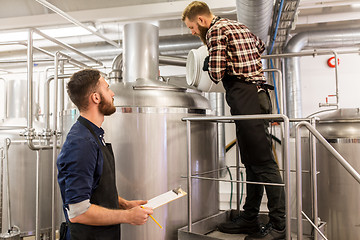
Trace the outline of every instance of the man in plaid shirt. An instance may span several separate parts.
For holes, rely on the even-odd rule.
[[[187,6],[183,12],[182,19],[193,35],[197,36],[208,46],[209,56],[205,60],[203,70],[208,72],[211,79],[216,83],[222,82],[226,92],[226,99],[232,115],[248,115],[261,113],[257,87],[254,83],[265,82],[261,59],[261,55],[265,49],[265,44],[243,24],[213,15],[206,3],[198,1],[194,1]],[[283,187],[265,185],[268,201],[269,221],[265,226],[260,228],[258,217],[264,189],[264,185],[247,183],[246,188],[247,196],[243,209],[238,218],[233,221],[220,224],[218,230],[228,233],[241,233],[250,234],[244,239],[285,239],[285,196]],[[241,155],[241,160],[246,169],[246,179],[250,182],[283,183],[278,166],[273,156],[268,133],[263,120],[242,120],[236,122],[236,133]]]

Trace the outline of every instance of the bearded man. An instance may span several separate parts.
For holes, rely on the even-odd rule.
[[[216,16],[211,12],[206,2],[194,1],[183,10],[182,19],[193,35],[198,36],[208,47],[209,57],[205,60],[203,70],[208,71],[211,80],[216,83],[222,82],[226,92],[226,99],[232,115],[241,115],[262,114],[258,93],[257,84],[263,84],[265,80],[262,67],[261,56],[265,49],[265,44],[244,25],[238,22]],[[246,200],[240,215],[236,220],[225,223],[219,225],[219,230],[228,233],[240,233],[249,234],[244,240],[262,239],[267,240],[285,239],[285,201],[284,188],[280,186],[254,184],[246,183]],[[246,169],[246,178],[248,182],[282,183],[282,179],[276,162],[272,153],[271,144],[263,120],[235,120],[237,140],[240,148],[241,160]],[[264,190],[264,185],[267,194],[269,214],[269,221],[264,227],[260,228],[258,217]]]
[[[113,152],[110,144],[104,141],[104,131],[101,127],[105,116],[113,114],[116,110],[113,101],[114,94],[107,83],[98,70],[87,69],[74,73],[67,85],[68,96],[80,111],[80,116],[69,132],[57,160],[58,176],[58,181],[63,202],[63,207],[66,223],[62,224],[60,239],[75,240],[93,240],[97,239],[110,240],[120,240],[120,224],[124,223],[136,225],[142,225],[147,221],[149,214],[153,213],[152,209],[139,207],[147,202],[142,200],[128,201],[122,198],[118,194],[115,182],[115,165]]]

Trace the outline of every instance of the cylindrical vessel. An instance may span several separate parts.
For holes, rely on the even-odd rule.
[[[319,173],[318,178],[318,190],[319,212],[319,217],[329,225],[327,229],[329,240],[341,239],[354,240],[359,239],[360,233],[360,212],[359,208],[360,196],[360,189],[359,184],[340,164],[323,146],[318,144],[317,150],[318,168]],[[358,159],[360,155],[360,108],[354,109],[340,109],[328,114],[319,115],[320,121],[317,127],[318,130],[327,140],[350,164],[357,172],[360,172],[360,162]]]
[[[27,104],[26,106],[27,98],[27,94],[26,81],[24,80],[7,80],[6,83],[7,94],[6,107],[7,112],[6,113],[6,117],[9,118],[26,118],[27,110]]]
[[[128,82],[133,82],[140,78],[153,79],[157,79],[159,74],[159,52],[158,48],[159,38],[159,28],[151,24],[138,22],[140,23],[132,23],[124,25],[123,54],[124,58],[123,59],[124,68],[123,77],[124,77],[123,81]]]
[[[27,111],[26,84],[26,80],[18,80],[14,81],[6,81],[8,92],[7,96],[8,110],[8,118],[0,124],[0,147],[7,148],[6,140],[9,144],[8,149],[5,155],[2,171],[4,181],[2,195],[3,205],[1,223],[3,233],[8,231],[9,226],[16,226],[20,229],[21,237],[35,235],[36,225],[36,183],[37,171],[36,166],[37,156],[36,152],[29,149],[25,137],[20,136],[20,132],[24,132],[24,128],[14,128],[14,126],[22,126],[26,127],[27,123],[26,118]],[[52,188],[51,184],[52,174],[52,155],[51,150],[42,150],[39,155],[40,162],[39,177],[39,189],[40,193],[39,200],[39,224],[41,235],[49,235],[51,231],[51,192]],[[33,127],[39,132],[45,125],[35,121]],[[10,197],[10,216],[11,221],[9,224],[8,211],[8,203]],[[57,227],[60,222],[59,216],[62,216],[57,214]],[[60,194],[56,195],[60,204]],[[7,187],[9,184],[9,196],[7,193]],[[9,181],[6,180],[9,175]]]
[[[205,92],[225,92],[221,81],[216,85],[210,78],[208,72],[203,70],[204,62],[205,59],[208,55],[208,51],[206,46],[202,46],[199,48],[190,50],[187,58],[186,67],[186,79],[189,86],[194,86],[199,90]]]
[[[181,120],[183,117],[204,115],[208,106],[207,100],[197,93],[187,93],[184,89],[167,86],[134,86],[130,87],[120,83],[111,86],[115,94],[115,104],[117,108],[117,112],[105,120],[103,127],[106,133],[105,137],[113,144],[116,162],[117,186],[120,195],[127,199],[150,199],[160,194],[180,186],[187,192],[186,174],[187,166],[186,123]],[[177,230],[187,224],[187,199],[183,198],[154,210],[154,217],[165,229],[161,229],[151,220],[143,226],[122,225],[122,238],[127,239],[149,239],[166,240],[177,239]],[[217,150],[216,143],[216,125],[212,123],[193,123],[191,129],[192,156],[193,160],[192,167],[194,174],[210,171],[217,168],[216,155]],[[218,183],[211,181],[193,180],[192,198],[193,202],[192,215],[194,221],[205,218],[218,212]],[[216,172],[200,176],[217,177]]]

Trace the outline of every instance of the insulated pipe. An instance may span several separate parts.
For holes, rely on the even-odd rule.
[[[360,39],[360,28],[355,29],[342,29],[322,31],[311,31],[299,33],[289,40],[285,48],[285,53],[298,53],[305,47],[321,47],[325,46],[330,47],[340,47],[353,46],[359,43]],[[287,107],[287,111],[289,118],[298,118],[302,117],[301,94],[300,64],[299,58],[295,57],[296,58],[286,58],[285,61],[286,95]]]
[[[267,42],[269,26],[270,26],[272,13],[273,12],[274,0],[251,0],[253,1],[245,0],[236,0],[237,17],[239,22],[244,24],[256,35],[262,40],[266,43]]]
[[[132,23],[124,25],[123,56],[123,62],[124,66],[123,81],[126,82],[134,82],[140,78],[146,79],[157,80],[159,75],[159,48],[158,50],[159,42],[159,28],[156,26],[151,24],[138,22],[139,23]]]

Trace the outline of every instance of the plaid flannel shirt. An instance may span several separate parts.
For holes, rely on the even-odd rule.
[[[264,42],[252,33],[249,30],[246,26],[239,23],[238,22],[223,18],[215,17],[212,21],[211,25],[206,35],[207,45],[209,53],[209,74],[212,80],[217,83],[222,80],[225,74],[233,76],[238,76],[247,80],[245,81],[265,81],[261,59],[261,54],[265,51],[265,46]]]

